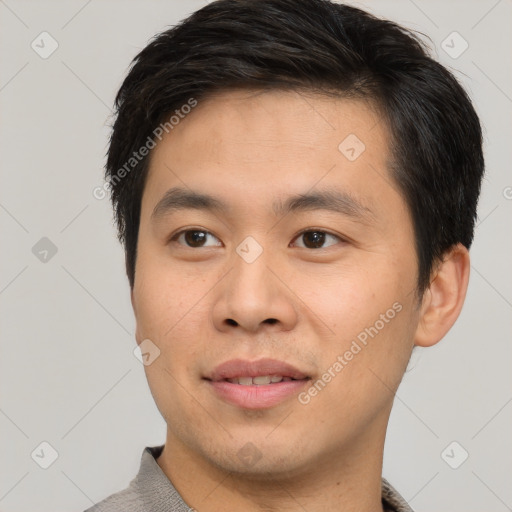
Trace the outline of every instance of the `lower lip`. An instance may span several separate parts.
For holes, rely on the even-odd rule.
[[[302,380],[282,381],[282,382],[265,385],[246,385],[236,384],[226,381],[207,381],[218,396],[228,402],[242,408],[249,409],[254,409],[269,408],[278,404],[292,396],[296,395],[309,383],[309,379]]]

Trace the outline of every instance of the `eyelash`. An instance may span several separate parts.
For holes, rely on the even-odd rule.
[[[307,233],[321,233],[325,235],[337,238],[339,242],[345,242],[347,241],[338,235],[322,229],[309,228],[302,231],[295,236],[292,240],[295,240]],[[189,232],[199,232],[214,236],[216,238],[212,233],[203,229],[189,228],[188,229],[182,230],[174,234],[170,237],[169,242],[177,242],[181,235],[185,234]],[[327,249],[332,246],[315,248],[300,247],[303,248],[318,251]],[[190,249],[196,249],[209,248],[207,247],[193,247],[186,245],[183,246]]]

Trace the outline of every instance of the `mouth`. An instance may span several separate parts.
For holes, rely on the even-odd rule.
[[[226,380],[233,383],[237,383],[243,385],[263,385],[285,381],[294,380],[303,380],[311,377],[288,363],[276,359],[265,358],[254,361],[251,361],[239,359],[235,359],[227,361],[219,365],[209,374],[203,378],[215,382]]]
[[[237,384],[246,386],[253,385],[260,386],[265,385],[276,384],[282,382],[286,382],[298,380],[303,380],[308,379],[295,379],[290,377],[278,375],[259,375],[261,376],[249,377],[239,377],[224,379],[222,380],[229,382],[233,384]]]
[[[310,376],[285,362],[273,359],[261,359],[257,361],[249,361],[238,359],[223,363],[215,368],[208,376],[202,378],[208,382],[216,397],[238,407],[248,409],[259,409],[272,407],[300,392],[311,379]]]

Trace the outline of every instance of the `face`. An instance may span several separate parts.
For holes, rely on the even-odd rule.
[[[375,109],[360,101],[328,98],[294,92],[237,92],[222,93],[199,104],[154,148],[142,201],[137,261],[132,299],[136,319],[138,343],[149,339],[161,352],[145,369],[151,392],[168,426],[168,443],[226,470],[260,476],[279,473],[296,474],[320,467],[327,470],[337,461],[333,454],[382,446],[393,396],[409,361],[418,320],[416,289],[417,267],[413,228],[409,212],[386,167],[390,157],[388,132]]]

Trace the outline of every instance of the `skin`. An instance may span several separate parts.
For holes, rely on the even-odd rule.
[[[393,399],[415,345],[427,347],[437,343],[455,322],[464,301],[469,273],[469,257],[466,248],[456,245],[434,269],[430,286],[419,301],[416,293],[417,269],[413,226],[406,204],[388,172],[389,134],[376,109],[363,101],[331,98],[305,93],[230,91],[203,100],[152,151],[149,174],[143,194],[135,278],[132,300],[137,326],[137,343],[148,338],[160,348],[160,356],[145,368],[150,390],[167,424],[166,444],[158,464],[189,505],[202,512],[227,510],[262,511],[339,511],[380,511],[383,442]],[[255,411],[237,407],[217,397],[202,377],[222,362],[236,358],[255,360],[266,357],[287,361],[317,381],[350,346],[353,340],[397,303],[402,308],[306,406],[294,396],[275,406]],[[361,218],[321,209],[276,215],[271,204],[288,196],[323,190],[337,190],[348,194],[372,212]],[[152,219],[152,211],[168,189],[175,187],[211,194],[230,206],[224,213],[185,209]],[[367,147],[355,161],[349,161],[337,147],[349,134],[355,134]],[[235,250],[247,236],[252,236],[264,250],[254,262],[248,264]],[[190,240],[178,234],[185,229],[209,232],[202,245],[190,247]],[[311,241],[300,233],[308,230],[329,232],[320,248],[311,248]],[[251,464],[237,455],[248,442],[260,459]]]

